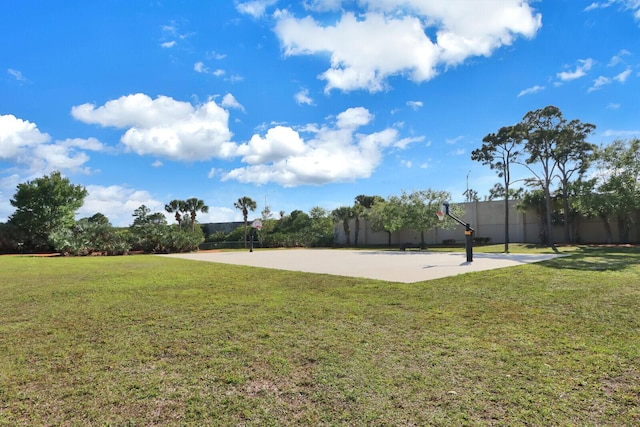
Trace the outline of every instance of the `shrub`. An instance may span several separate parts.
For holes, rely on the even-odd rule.
[[[86,222],[80,221],[70,228],[60,229],[50,233],[49,240],[54,250],[65,255],[84,256],[96,253],[108,255],[122,255],[128,253],[130,247],[126,231],[117,229],[108,224]]]
[[[204,236],[200,227],[196,227],[195,232],[188,229],[181,229],[176,226],[162,225],[147,224],[143,225],[130,227],[130,242],[133,250],[140,250],[146,253],[166,253],[187,252],[197,250],[199,244],[204,241]]]

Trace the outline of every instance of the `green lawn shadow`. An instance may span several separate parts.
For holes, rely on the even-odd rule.
[[[640,262],[640,247],[624,245],[626,246],[581,246],[573,248],[571,251],[566,252],[568,256],[560,257],[540,263],[540,265],[551,268],[576,270],[585,271],[622,271],[637,266]]]

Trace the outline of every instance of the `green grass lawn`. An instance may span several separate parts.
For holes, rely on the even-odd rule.
[[[0,425],[140,425],[372,425],[379,426],[416,425],[590,425],[633,426],[640,425],[640,250],[636,248],[580,248],[572,248],[571,255],[547,262],[409,284],[271,270],[148,256],[67,258],[0,257]]]

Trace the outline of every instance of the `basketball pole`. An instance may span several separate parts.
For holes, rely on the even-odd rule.
[[[470,226],[470,224],[462,220],[451,213],[450,214],[449,203],[445,202],[441,205],[444,207],[444,214],[460,224],[465,226],[465,240],[466,262],[473,262],[473,234],[475,230]]]

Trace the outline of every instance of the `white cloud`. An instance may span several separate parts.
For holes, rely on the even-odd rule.
[[[88,193],[83,205],[77,213],[77,218],[89,217],[99,212],[105,215],[115,227],[128,227],[133,221],[132,213],[143,204],[153,213],[158,212],[164,214],[169,224],[175,221],[173,215],[169,214],[163,208],[168,201],[156,200],[147,190],[141,190],[119,185],[105,186],[90,185],[86,186]],[[223,222],[235,220],[237,216],[237,211],[226,207],[209,206],[209,212],[198,214],[197,221],[201,223],[214,222]]]
[[[198,214],[197,219],[198,223],[208,223],[227,222],[238,221],[242,215],[238,210],[226,207],[214,206],[209,206],[209,210],[208,213],[202,213]]]
[[[437,75],[439,67],[458,65],[473,56],[488,56],[501,46],[511,45],[518,36],[533,37],[541,26],[541,15],[534,12],[527,2],[519,0],[487,0],[480,2],[472,0],[449,2],[438,0],[361,0],[360,4],[364,9],[345,11],[338,21],[331,25],[320,23],[309,17],[299,18],[284,10],[275,12],[276,24],[275,31],[281,42],[285,55],[309,55],[329,53],[331,67],[319,76],[326,81],[325,91],[336,89],[344,91],[362,89],[373,92],[388,88],[387,78],[401,74],[415,82],[427,81]],[[334,10],[338,3],[314,1],[305,5],[313,10],[319,10],[322,6]],[[428,36],[427,32],[435,32],[435,41]]]
[[[76,214],[78,218],[89,217],[97,213],[101,213],[105,215],[114,226],[121,227],[130,225],[133,221],[132,215],[135,210],[142,205],[147,206],[153,212],[160,212],[164,213],[164,203],[160,201],[155,200],[147,191],[134,189],[118,185],[106,186],[87,185],[86,188],[88,193],[83,205]]]
[[[228,82],[235,83],[240,82],[244,80],[244,77],[240,75],[232,75],[229,77],[224,79]],[[219,77],[226,73],[222,70],[216,70],[217,71],[213,74]],[[219,74],[215,74],[219,71],[222,71],[222,74],[218,75]]]
[[[0,173],[0,222],[5,221],[14,210],[8,202],[15,192],[15,188],[18,184],[57,170],[81,173],[88,173],[92,170],[86,166],[90,156],[85,151],[107,151],[103,144],[95,138],[73,138],[53,142],[48,134],[40,131],[34,123],[16,117],[12,115],[0,115],[0,161],[8,163],[10,167],[5,167]],[[8,171],[12,174],[3,177]]]
[[[10,200],[15,194],[17,186],[20,182],[23,182],[21,177],[17,174],[12,174],[5,177],[0,177],[0,222],[7,222],[8,218],[16,209],[10,204]]]
[[[248,166],[231,170],[222,177],[222,181],[235,180],[244,183],[266,184],[271,181],[287,187],[309,184],[319,185],[331,182],[353,181],[357,179],[369,177],[381,162],[384,150],[394,147],[400,149],[412,142],[420,139],[399,139],[397,130],[388,128],[378,132],[362,133],[356,131],[371,123],[373,116],[367,109],[360,107],[349,109],[337,115],[333,124],[320,126],[312,125],[303,126],[300,131],[287,127],[278,125],[268,130],[264,137],[255,134],[248,143],[240,145],[238,152]],[[300,132],[311,135],[305,139]]]
[[[276,162],[291,156],[302,155],[306,149],[304,142],[298,133],[289,127],[277,126],[268,130],[264,138],[255,134],[247,144],[242,144],[238,149],[237,153],[242,156],[242,161],[252,165],[264,163]]]
[[[316,54],[322,52],[331,52],[331,68],[322,73],[321,78],[327,82],[325,90],[339,89],[345,91],[363,89],[375,92],[382,90],[386,87],[385,79],[394,74],[404,73],[417,82],[431,79],[436,73],[435,67],[438,59],[438,48],[428,39],[417,18],[409,17],[387,20],[382,14],[367,14],[364,20],[358,20],[354,14],[346,13],[334,27],[322,27],[310,18],[300,20],[288,15],[281,17],[276,26],[276,31],[284,46],[286,55]],[[368,50],[362,46],[376,46]]]
[[[172,41],[164,42],[159,45],[163,48],[171,48],[175,46],[177,41],[173,40]]]
[[[230,108],[237,109],[244,112],[245,110],[244,108],[236,99],[231,93],[227,93],[223,98],[221,102],[221,106],[226,108]]]
[[[294,98],[297,104],[300,105],[304,104],[309,105],[313,105],[313,99],[309,96],[309,92],[308,89],[301,89],[299,92],[294,95]]]
[[[446,144],[453,145],[457,144],[458,143],[464,139],[464,137],[462,136],[458,136],[453,138],[448,138],[445,140]]]
[[[209,71],[207,67],[205,67],[204,63],[200,61],[194,64],[194,70],[199,73],[208,73]]]
[[[30,174],[35,172],[46,173],[57,170],[86,173],[90,172],[90,168],[83,166],[90,160],[85,151],[104,151],[104,146],[96,138],[82,139],[78,138],[52,142],[49,135],[40,131],[34,123],[17,118],[12,115],[0,115],[0,159],[8,162],[19,168],[23,173]]]
[[[610,67],[612,67],[621,63],[624,63],[624,57],[632,54],[627,50],[623,48],[618,54],[613,56],[610,61],[608,65]]]
[[[597,2],[593,2],[583,10],[588,11],[598,9],[607,8],[613,5],[619,5],[625,10],[630,11],[636,20],[640,20],[640,0],[607,0],[609,1]]]
[[[535,86],[522,90],[517,96],[519,97],[531,94],[537,93],[545,89],[545,87],[543,86],[535,85]]]
[[[573,71],[565,71],[556,74],[558,78],[563,81],[569,81],[584,77],[587,73],[592,67],[594,62],[591,58],[582,60],[578,60],[579,64]]]
[[[92,104],[84,104],[73,107],[71,112],[73,117],[82,122],[127,129],[120,141],[130,150],[140,155],[152,155],[180,161],[192,161],[207,160],[215,157],[228,158],[235,154],[235,144],[230,141],[232,134],[228,127],[229,113],[211,100],[201,105],[194,106],[187,102],[177,101],[170,97],[162,96],[152,99],[147,95],[139,93],[112,100],[99,107]]]
[[[584,11],[589,11],[597,9],[606,8],[616,3],[617,0],[609,0],[605,2],[593,2],[584,9]]]
[[[214,76],[219,78],[225,75],[226,71],[222,69],[218,69],[212,70],[208,67],[201,61],[199,61],[194,64],[194,69],[197,73],[206,74],[210,74]]]
[[[423,102],[421,101],[407,101],[407,103],[406,103],[411,109],[415,111],[419,109],[423,106]]]
[[[227,55],[225,54],[213,51],[206,53],[206,57],[209,59],[221,60],[225,58],[226,58]]]
[[[106,148],[97,138],[91,137],[86,139],[80,138],[71,138],[64,140],[58,142],[67,147],[72,147],[79,148],[85,150],[95,151],[97,152],[106,150]]]
[[[342,0],[308,0],[303,3],[304,8],[311,11],[320,12],[324,12],[340,10],[342,4]]]
[[[633,137],[640,137],[640,129],[636,130],[613,130],[609,129],[609,130],[604,131],[602,135],[606,137],[616,137],[620,138]]]
[[[255,18],[258,18],[264,15],[266,8],[278,2],[275,0],[253,0],[245,2],[236,4],[236,8],[240,13],[247,14]]]
[[[89,156],[83,151],[77,151],[69,146],[52,144],[41,144],[33,148],[32,153],[34,156],[31,162],[31,168],[37,170],[47,173],[58,170],[65,170],[83,173],[89,173],[90,169],[84,166],[89,160]]]
[[[16,69],[9,68],[7,71],[8,73],[18,81],[23,83],[28,82],[28,79],[18,70],[14,70]]]
[[[369,124],[373,117],[373,116],[366,108],[362,107],[358,107],[354,108],[350,108],[345,111],[337,115],[337,127],[345,129],[353,129]]]
[[[588,92],[592,92],[600,89],[604,86],[611,84],[612,80],[609,78],[604,76],[600,76],[596,79],[595,79],[593,84],[588,90]]]
[[[167,201],[161,201],[154,198],[149,192],[120,185],[105,186],[89,185],[85,187],[88,193],[83,205],[77,213],[77,218],[89,217],[99,212],[105,215],[115,227],[128,227],[133,221],[132,213],[143,204],[153,212],[163,213],[169,223],[176,220],[163,209]],[[202,223],[211,222],[225,222],[237,219],[238,212],[232,208],[209,206],[209,212],[205,214],[199,214],[197,220]],[[0,178],[0,193],[5,185]],[[18,184],[16,179],[10,180],[14,187]],[[0,216],[4,213],[3,207],[0,203]],[[11,185],[8,181],[6,185]]]
[[[404,138],[399,140],[393,144],[394,147],[400,149],[405,149],[411,144],[415,142],[423,142],[425,138],[423,137],[425,136],[418,136],[420,137]]]
[[[12,115],[0,115],[0,159],[10,160],[19,158],[28,154],[28,149],[43,143],[49,142],[51,138],[48,134],[40,132],[35,124],[18,118]]]
[[[631,74],[632,73],[632,69],[631,68],[627,68],[626,70],[620,73],[613,78],[616,81],[620,83],[625,83],[628,78]]]

